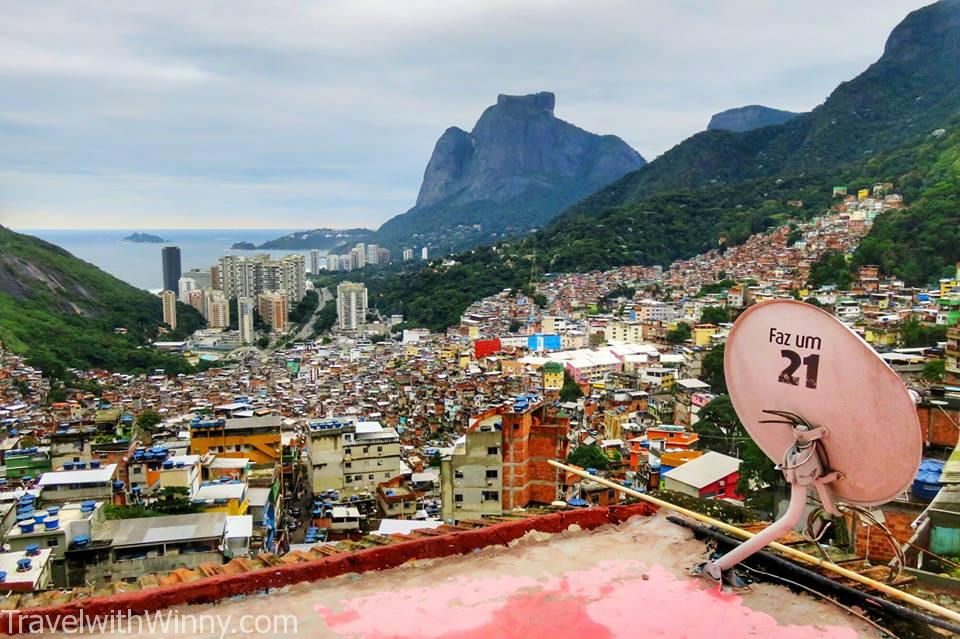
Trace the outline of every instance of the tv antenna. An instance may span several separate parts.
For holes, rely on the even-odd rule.
[[[725,345],[724,370],[732,405],[750,437],[776,463],[790,486],[790,500],[786,513],[767,528],[724,555],[701,566],[701,573],[714,581],[736,583],[733,567],[793,529],[801,520],[810,490],[815,490],[826,512],[840,517],[839,501],[861,508],[888,502],[908,488],[922,459],[922,439],[913,397],[894,371],[858,335],[828,313],[812,305],[793,300],[773,300],[750,307],[735,322]]]

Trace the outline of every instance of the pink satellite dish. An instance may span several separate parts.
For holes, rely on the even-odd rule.
[[[781,422],[769,423],[773,416],[763,411],[776,410],[796,414],[813,426],[826,428],[829,433],[819,441],[829,467],[841,475],[829,485],[836,499],[866,507],[890,501],[910,486],[922,457],[922,437],[914,402],[900,378],[859,336],[827,312],[807,303],[790,300],[775,300],[754,305],[741,314],[730,331],[725,348],[724,369],[729,392],[735,410],[752,438],[771,459],[780,464],[795,439],[790,427]]]
[[[731,568],[796,526],[802,518],[810,490],[815,490],[826,512],[837,516],[843,513],[836,500],[856,506],[871,506],[889,501],[909,487],[921,460],[922,438],[913,398],[898,376],[863,340],[834,317],[812,305],[792,300],[775,300],[758,304],[741,313],[727,337],[724,360],[725,376],[732,404],[753,441],[779,466],[792,490],[785,515],[743,544],[702,566],[702,574],[713,580],[739,583]]]

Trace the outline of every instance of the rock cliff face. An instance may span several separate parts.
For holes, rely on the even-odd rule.
[[[447,129],[438,141],[426,169],[416,204],[411,210],[388,221],[380,228],[381,241],[387,244],[413,244],[436,243],[445,248],[459,248],[508,235],[523,233],[548,221],[567,205],[645,164],[643,157],[617,136],[593,134],[557,118],[554,113],[555,96],[548,91],[524,96],[499,95],[496,104],[486,109],[470,133],[455,127]]]
[[[759,105],[749,105],[742,107],[729,109],[712,116],[707,128],[709,130],[724,130],[736,132],[743,132],[767,126],[782,124],[800,114]]]

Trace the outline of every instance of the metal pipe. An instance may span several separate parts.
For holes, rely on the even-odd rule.
[[[799,561],[813,566],[820,567],[884,593],[890,596],[960,624],[960,613],[921,598],[822,559],[776,542],[771,542],[768,547]],[[743,539],[752,538],[755,534],[721,521],[671,503],[625,487],[615,482],[588,473],[580,469],[552,460],[547,460],[550,464],[577,475],[618,491],[708,524]]]
[[[779,569],[796,575],[815,584],[825,590],[835,594],[855,600],[859,603],[867,603],[903,617],[960,634],[960,625],[931,616],[848,586],[782,558],[768,551],[762,550],[755,553],[756,558],[775,566]],[[669,515],[666,520],[735,548],[744,545],[741,541],[709,528],[688,521],[679,517]]]

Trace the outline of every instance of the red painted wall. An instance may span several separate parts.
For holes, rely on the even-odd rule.
[[[739,478],[739,472],[733,472],[724,479],[724,485],[722,488],[719,481],[715,482],[704,487],[700,491],[700,496],[703,497],[712,493],[715,498],[729,498],[742,500],[743,496],[737,494],[736,489]]]
[[[476,340],[474,343],[474,356],[476,360],[496,353],[501,350],[501,342],[499,338],[493,338],[495,339]]]
[[[18,628],[17,620],[21,614],[29,615],[28,623],[37,618],[44,618],[51,628],[56,621],[62,626],[63,619],[79,620],[81,609],[86,620],[124,613],[141,614],[176,606],[208,603],[264,590],[280,588],[299,582],[310,582],[346,574],[389,569],[417,559],[437,558],[469,553],[490,545],[504,545],[532,531],[558,533],[575,524],[587,530],[608,524],[617,524],[635,516],[647,516],[656,512],[656,507],[645,502],[631,505],[571,510],[513,521],[461,532],[418,538],[350,553],[345,553],[302,563],[279,565],[242,573],[210,577],[187,583],[104,597],[87,598],[52,607],[0,611],[0,634],[13,634]]]

